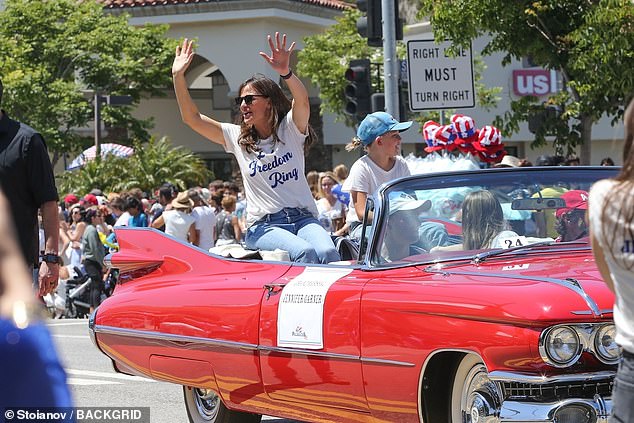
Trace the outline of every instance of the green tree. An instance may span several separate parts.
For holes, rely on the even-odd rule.
[[[357,9],[348,9],[337,19],[337,23],[322,33],[309,36],[304,38],[304,47],[298,54],[298,73],[305,77],[310,78],[313,83],[319,86],[321,103],[321,112],[333,113],[342,119],[347,119],[347,123],[352,126],[353,122],[343,113],[345,106],[344,89],[347,82],[343,76],[351,59],[370,58],[372,62],[382,61],[379,49],[368,46],[366,40],[357,33],[356,22],[361,15]]]
[[[436,39],[448,38],[463,46],[479,36],[489,35],[490,39],[482,54],[504,53],[503,65],[514,59],[530,57],[537,66],[557,70],[563,78],[565,89],[549,98],[545,103],[538,103],[536,98],[527,97],[512,102],[511,110],[496,119],[496,123],[507,134],[519,131],[519,123],[552,105],[563,112],[549,116],[535,136],[532,146],[540,146],[546,143],[545,135],[555,134],[555,151],[560,154],[569,154],[581,145],[581,163],[590,164],[590,148],[592,124],[605,114],[613,119],[613,123],[621,118],[625,104],[634,92],[634,76],[631,71],[634,67],[634,4],[629,0],[521,0],[517,1],[489,0],[422,0],[419,17],[430,16]]]
[[[83,93],[96,91],[104,94],[132,96],[133,104],[127,107],[103,107],[102,119],[109,127],[127,129],[116,133],[125,135],[116,142],[129,143],[129,139],[148,140],[152,121],[133,118],[131,113],[143,96],[164,96],[164,88],[170,84],[169,69],[176,41],[165,37],[167,26],[149,25],[137,28],[129,25],[126,15],[117,16],[105,14],[102,6],[94,0],[81,1],[71,0],[40,1],[6,0],[6,10],[0,12],[0,71],[5,87],[3,107],[11,116],[32,126],[43,134],[55,163],[63,152],[79,152],[93,141],[79,134],[77,128],[85,127],[94,120],[92,97]]]
[[[80,169],[65,172],[59,176],[59,189],[61,193],[71,192],[84,194],[97,187],[106,192],[118,192],[137,187],[147,192],[151,192],[165,182],[171,182],[181,190],[198,185],[205,185],[213,178],[213,174],[207,169],[203,160],[197,155],[182,147],[173,147],[165,137],[158,140],[152,136],[147,143],[134,143],[135,152],[131,157],[124,158],[108,155],[99,161],[94,160],[88,162]]]
[[[344,113],[345,103],[344,89],[347,83],[344,75],[351,59],[369,58],[372,63],[383,63],[383,48],[368,47],[366,39],[360,36],[357,31],[356,23],[361,14],[357,9],[348,9],[337,19],[337,23],[320,34],[312,35],[304,38],[304,47],[299,53],[298,72],[303,76],[310,78],[320,89],[321,111],[335,114],[340,119],[344,119],[349,126],[353,126],[354,122]],[[499,99],[498,94],[502,89],[498,87],[487,87],[481,83],[480,78],[485,68],[485,64],[477,57],[474,61],[476,82],[477,104],[486,109],[492,107]],[[408,118],[417,120],[421,123],[428,119],[438,119],[439,112],[410,114]],[[372,79],[374,92],[380,92],[384,73],[378,72],[375,67]],[[406,54],[405,46],[399,42],[397,48],[399,57],[404,58]]]

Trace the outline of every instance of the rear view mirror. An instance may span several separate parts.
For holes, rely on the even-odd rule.
[[[526,199],[516,199],[512,201],[511,206],[511,210],[536,210],[536,211],[548,209],[557,209],[566,207],[565,201],[560,198],[530,198]]]

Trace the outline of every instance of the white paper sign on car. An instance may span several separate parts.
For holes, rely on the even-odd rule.
[[[513,236],[509,237],[501,238],[500,237],[499,242],[501,248],[506,249],[524,246],[529,244],[525,236]]]
[[[324,347],[323,340],[324,304],[328,290],[333,283],[350,273],[353,269],[337,268],[331,269],[324,267],[307,267],[303,272],[292,280],[283,288],[278,306],[277,343],[279,347],[303,348],[308,349],[320,349]]]

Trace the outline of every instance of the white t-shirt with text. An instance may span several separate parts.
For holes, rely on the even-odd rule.
[[[245,149],[237,143],[240,133],[240,126],[227,123],[222,124],[226,151],[232,153],[236,158],[242,174],[245,194],[247,202],[247,227],[268,214],[272,214],[278,212],[284,208],[306,208],[317,218],[317,211],[316,205],[305,177],[304,143],[306,135],[302,134],[296,126],[292,119],[292,112],[289,112],[279,125],[278,136],[281,141],[273,145],[272,136],[259,142],[260,152],[247,153]]]

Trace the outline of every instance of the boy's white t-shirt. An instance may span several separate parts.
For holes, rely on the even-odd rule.
[[[612,279],[617,293],[613,312],[617,335],[616,342],[629,352],[634,354],[634,271],[629,269],[618,263],[625,263],[628,267],[632,268],[634,264],[634,239],[626,234],[634,232],[634,223],[628,224],[624,220],[623,215],[619,214],[621,206],[626,203],[625,198],[634,194],[628,190],[618,189],[616,181],[607,179],[596,182],[590,190],[588,216],[590,224],[590,231],[598,242],[609,268]],[[606,239],[610,240],[615,237],[611,251]],[[600,220],[605,216],[605,224]],[[609,197],[608,202],[604,200]]]
[[[114,225],[114,227],[124,226],[128,226],[128,223],[131,216],[131,215],[126,211],[120,215],[116,221]]]
[[[305,177],[304,143],[306,135],[301,133],[292,119],[291,110],[281,122],[278,131],[278,136],[281,141],[273,145],[271,136],[259,142],[260,152],[247,153],[245,149],[238,144],[238,140],[240,133],[240,126],[222,122],[222,128],[225,141],[225,151],[232,153],[236,157],[242,174],[245,194],[247,202],[247,228],[266,215],[278,212],[284,208],[307,208],[316,218],[318,213],[313,197]]]
[[[162,214],[165,224],[165,233],[186,242],[188,241],[188,235],[190,227],[196,222],[192,215],[180,210],[172,209],[166,211]]]
[[[357,160],[351,167],[349,174],[342,187],[342,191],[349,192],[354,191],[366,193],[368,197],[374,194],[377,188],[382,184],[401,177],[408,176],[411,174],[406,161],[400,156],[396,156],[394,165],[390,170],[386,171],[380,167],[366,155]],[[351,195],[346,220],[348,223],[361,221],[357,215],[353,198]]]
[[[208,250],[214,246],[214,236],[216,221],[216,217],[211,207],[207,206],[198,206],[193,209],[191,215],[195,221],[195,229],[199,231],[199,237],[198,244],[201,249]]]

